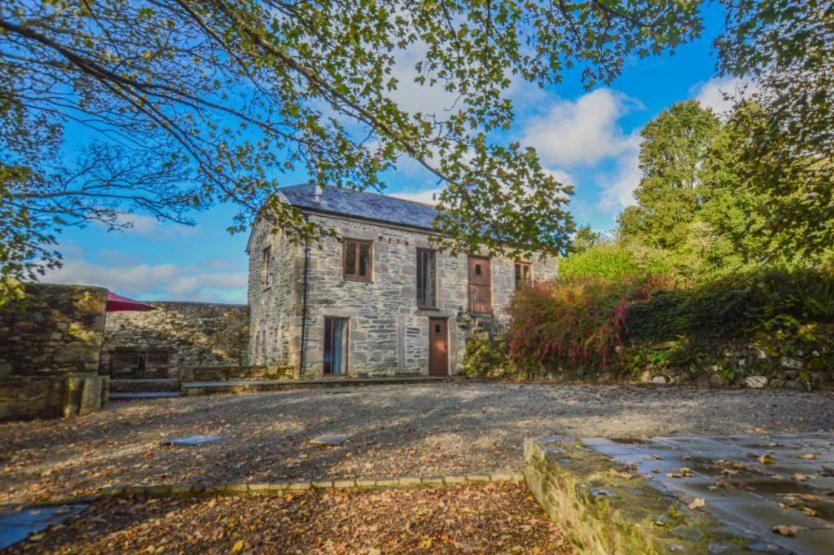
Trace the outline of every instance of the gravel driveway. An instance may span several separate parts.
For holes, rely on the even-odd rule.
[[[68,420],[0,423],[0,503],[23,503],[65,495],[91,493],[103,486],[185,482],[278,481],[297,478],[338,477],[378,478],[411,475],[442,475],[521,469],[523,437],[562,434],[606,437],[825,431],[834,431],[834,394],[760,390],[709,390],[679,387],[602,386],[453,382],[449,383],[394,385],[166,399],[113,403],[100,412]],[[197,448],[161,446],[165,438],[215,433],[224,439]],[[338,447],[320,447],[309,443],[314,436],[327,433],[348,433],[351,439]]]

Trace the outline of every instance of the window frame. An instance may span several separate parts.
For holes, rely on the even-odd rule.
[[[373,240],[367,240],[348,238],[343,238],[343,244],[342,261],[343,279],[351,281],[368,282],[373,282]],[[361,246],[368,245],[368,259],[367,276],[358,275]],[[349,245],[354,248],[356,257],[355,262],[355,273],[349,274],[347,270],[347,258]]]
[[[533,281],[533,267],[532,262],[528,261],[514,261],[514,281],[515,291],[520,290],[523,284],[530,285]],[[526,281],[522,275],[521,281],[518,278],[517,270],[519,267],[527,269],[527,276]]]
[[[266,246],[261,251],[261,281],[262,289],[266,290],[270,288],[272,284],[271,262],[272,258],[271,246]]]
[[[417,247],[416,252],[416,288],[417,306],[421,309],[432,310],[438,308],[438,285],[437,262],[437,249]],[[424,296],[420,294],[420,255],[425,252],[430,254],[430,258],[433,263],[433,286],[432,305],[423,304]]]

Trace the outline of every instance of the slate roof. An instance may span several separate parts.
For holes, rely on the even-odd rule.
[[[323,188],[320,200],[316,201],[314,185],[307,183],[278,189],[290,204],[304,210],[341,215],[370,220],[426,229],[432,229],[432,223],[438,212],[435,208],[429,205],[375,193],[327,187]]]

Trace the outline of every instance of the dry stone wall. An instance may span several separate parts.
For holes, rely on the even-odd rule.
[[[211,367],[242,366],[245,362],[245,353],[249,332],[249,313],[247,305],[235,305],[160,301],[148,303],[156,309],[145,312],[108,312],[105,329],[105,352],[109,354],[117,348],[137,350],[141,352],[151,350],[170,350],[169,378],[194,368]]]
[[[98,375],[103,338],[106,290],[102,288],[70,285],[31,284],[26,286],[26,297],[23,304],[7,306],[0,310],[0,419],[63,416],[89,412],[100,407],[107,396],[107,379]]]

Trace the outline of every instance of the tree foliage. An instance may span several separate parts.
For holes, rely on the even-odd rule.
[[[643,128],[639,160],[642,177],[635,194],[637,204],[624,210],[619,219],[620,231],[626,237],[638,237],[643,243],[660,248],[674,248],[684,241],[688,232],[687,227],[702,203],[699,197],[701,186],[699,170],[714,140],[719,128],[718,118],[710,111],[701,108],[697,101],[689,101],[676,104],[661,113]]]
[[[580,66],[586,87],[609,82],[619,73],[626,55],[646,56],[681,44],[701,31],[695,2],[634,0],[623,2],[508,2],[365,0],[349,2],[138,0],[26,0],[0,3],[0,162],[4,177],[2,202],[41,231],[27,235],[23,242],[50,245],[60,227],[98,220],[109,226],[119,225],[121,214],[142,210],[162,220],[187,221],[188,210],[228,201],[240,207],[231,229],[244,229],[259,210],[295,239],[316,238],[324,232],[273,195],[287,173],[301,170],[319,185],[360,189],[382,187],[379,176],[401,157],[410,157],[435,175],[444,188],[438,200],[444,215],[435,224],[447,247],[461,250],[564,251],[574,226],[565,207],[571,190],[544,171],[534,150],[494,140],[494,132],[509,127],[514,111],[506,91],[513,80],[524,79],[542,84],[559,81],[567,69]],[[398,104],[396,63],[403,52],[423,52],[414,68],[416,83],[441,89],[456,100],[444,114],[410,113]],[[90,136],[92,152],[110,160],[93,175],[84,175],[85,161],[67,169],[60,149],[70,132]],[[140,186],[124,187],[125,169]],[[71,181],[53,180],[53,176],[77,175]],[[37,254],[55,263],[56,259],[43,249]]]
[[[758,92],[754,97],[755,105],[736,111],[732,123],[738,134],[737,153],[744,170],[742,176],[747,188],[755,194],[766,194],[770,199],[763,214],[764,224],[756,230],[766,240],[768,251],[790,250],[813,256],[828,250],[834,241],[834,123],[834,3],[830,0],[743,0],[727,3],[726,31],[718,41],[721,68],[725,73],[750,78],[757,84]]]

